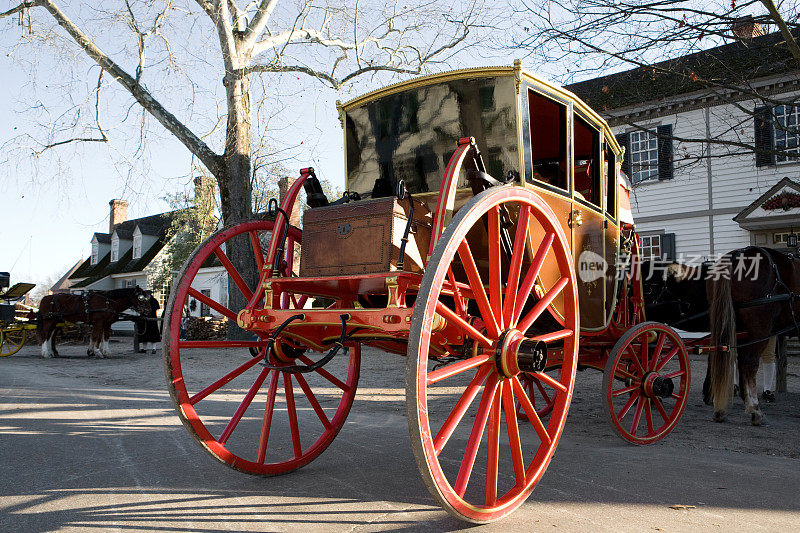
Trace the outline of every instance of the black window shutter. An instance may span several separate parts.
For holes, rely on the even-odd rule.
[[[666,233],[661,235],[660,236],[660,245],[662,257],[663,257],[668,261],[676,261],[677,259],[676,253],[675,234],[673,233]]]
[[[771,111],[768,107],[756,107],[754,112],[755,150],[755,159],[757,167],[769,166],[775,164],[775,154],[769,152],[773,149],[773,133]]]
[[[630,160],[629,137],[628,133],[623,133],[615,136],[616,139],[619,145],[625,149],[625,153],[622,160],[621,165],[621,170],[632,182],[632,178],[630,172]]]
[[[658,180],[673,179],[673,145],[672,132],[673,128],[671,124],[657,126],[658,144]]]

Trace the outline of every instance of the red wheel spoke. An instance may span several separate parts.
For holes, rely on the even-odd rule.
[[[219,248],[215,248],[214,253],[220,261],[240,291],[248,301],[252,298],[252,293],[249,288],[241,277],[241,276],[224,252]]]
[[[258,269],[259,275],[262,273],[264,265],[264,256],[263,252],[257,231],[251,230],[249,233],[251,244],[253,248],[255,259]]]
[[[671,396],[671,398],[676,399],[674,400],[680,401],[681,398],[680,397],[677,393],[672,393]]]
[[[489,360],[493,356],[487,355],[479,355],[459,362],[450,364],[446,366],[433,371],[429,372],[427,376],[427,384],[429,385],[461,373],[478,366]]]
[[[500,245],[500,229],[499,210],[496,206],[488,211],[488,251],[489,273],[489,294],[492,311],[498,322],[499,329],[504,330],[502,304],[501,254]]]
[[[674,357],[680,350],[680,346],[675,346],[658,364],[655,371],[660,372]]]
[[[555,238],[555,234],[551,232],[546,234],[538,249],[521,285],[515,301],[513,319],[509,325],[514,328],[518,320],[534,286],[547,254],[551,248]]]
[[[634,391],[640,388],[640,385],[641,384],[637,383],[633,385],[619,390],[612,391],[612,397],[617,397]]]
[[[289,422],[294,454],[297,459],[302,455],[302,451],[299,432],[299,428],[291,379],[291,375],[288,373],[283,373],[283,377]]]
[[[645,335],[640,336],[641,340],[640,356],[640,360],[643,367],[648,368],[649,362],[649,352],[648,348],[649,344],[648,339],[648,334],[643,334]]]
[[[457,314],[462,317],[466,316],[466,310],[464,309],[463,298],[460,289],[457,284],[455,276],[452,270],[452,267],[448,267],[447,277],[452,287],[454,301]]]
[[[666,374],[662,377],[667,378],[673,378],[685,375],[687,371],[681,370],[668,374]]]
[[[501,391],[511,454],[517,486],[521,486],[525,484],[526,480],[525,468],[520,439],[516,409],[514,402],[513,393],[511,384],[508,380],[504,380],[501,384]]]
[[[333,426],[312,391],[302,374],[295,374],[295,378],[309,401],[326,430],[330,430]]]
[[[231,420],[229,422],[218,440],[220,443],[225,444],[232,433],[245,413],[270,371],[268,368],[264,368],[259,375],[240,404]]]
[[[665,409],[664,408],[662,403],[660,399],[658,398],[654,398],[653,401],[656,407],[664,421],[664,422],[668,422],[669,420],[669,416]]]
[[[191,287],[189,287],[187,292],[190,295],[231,320],[236,321],[237,317],[236,313],[205,295]]]
[[[530,205],[523,205],[520,209],[515,236],[513,252],[510,261],[506,291],[503,303],[503,320],[506,325],[510,326],[512,323],[520,276],[523,257],[525,253],[528,233],[528,227],[530,215]]]
[[[488,349],[492,349],[492,342],[479,331],[449,308],[440,301],[437,301],[436,306],[436,311],[446,319],[461,330],[462,332],[481,344]]]
[[[533,381],[545,401],[545,405],[549,405],[549,404],[552,400],[552,398],[544,388],[540,382],[540,381],[537,380]]]
[[[270,380],[267,403],[266,404],[259,441],[259,446],[257,456],[257,462],[263,464],[265,461],[271,424],[273,415],[278,382],[279,372],[273,372]]]
[[[501,395],[502,383],[496,388],[490,409],[488,425],[488,431],[486,479],[485,502],[486,506],[491,506],[495,504],[497,500],[498,463],[499,457],[499,427],[501,406]]]
[[[189,398],[190,405],[193,405],[228,383],[262,360],[262,358],[258,356],[252,358],[210,385],[205,388],[193,396]]]
[[[646,373],[642,364],[632,347],[631,345],[626,345],[625,351],[629,356],[630,360],[634,363],[637,369],[642,376]]]
[[[478,450],[487,421],[497,386],[497,374],[489,374],[482,394],[475,420],[473,424],[455,484],[454,489],[459,496],[463,497],[467,487],[477,454]]]
[[[634,381],[638,381],[640,376],[637,376],[624,369],[617,367],[615,370],[615,375],[618,379],[623,378],[628,379]]]
[[[658,361],[659,361],[659,356],[663,349],[665,343],[667,339],[666,333],[662,332],[658,336],[655,348],[653,352],[652,358],[648,364],[648,370],[654,370]]]
[[[542,372],[538,372],[529,374],[536,379],[541,381],[549,385],[549,386],[562,392],[567,392],[567,387],[557,380]]]
[[[638,427],[644,403],[644,397],[640,396],[637,403],[636,408],[631,426],[630,433],[632,435],[636,435],[636,431]]]
[[[569,282],[569,278],[563,277],[550,289],[526,316],[525,318],[520,321],[517,327],[519,331],[524,332],[528,330],[534,322],[563,290]]]
[[[348,392],[352,388],[331,374],[323,368],[319,368],[315,370],[315,371],[330,382],[335,385],[339,388],[346,392]],[[304,355],[300,355],[298,358],[302,361],[308,365],[315,363],[311,359]]]
[[[640,391],[634,391],[631,396],[626,403],[622,408],[617,415],[618,422],[621,422],[627,414],[633,405],[640,396]]]
[[[645,398],[645,415],[648,434],[646,435],[650,436],[654,434],[653,423],[652,411],[651,406],[651,402],[649,398]]]
[[[487,365],[477,371],[470,383],[466,388],[435,437],[433,443],[436,454],[438,456],[449,439],[458,424],[477,395],[481,385],[492,369]]]
[[[499,327],[486,294],[483,283],[476,265],[468,243],[464,239],[458,249],[458,254],[461,259],[464,270],[469,280],[470,286],[490,337],[495,338],[499,338]]]
[[[513,390],[516,397],[534,428],[540,439],[547,444],[551,444],[552,440],[545,427],[516,376],[511,378]]]
[[[574,332],[572,329],[564,329],[553,332],[532,337],[531,339],[534,340],[541,341],[546,343],[551,342],[572,336]]]

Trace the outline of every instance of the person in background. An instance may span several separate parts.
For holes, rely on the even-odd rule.
[[[150,310],[146,316],[149,319],[144,321],[144,325],[143,332],[140,337],[141,350],[145,352],[150,351],[150,353],[155,354],[161,342],[161,334],[157,317],[157,312],[160,307],[156,299],[150,296]]]

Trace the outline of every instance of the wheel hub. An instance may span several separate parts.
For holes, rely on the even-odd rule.
[[[650,397],[668,398],[674,393],[674,384],[672,379],[661,376],[655,372],[652,372],[646,375],[642,383],[644,394]]]
[[[547,347],[545,342],[526,338],[519,330],[511,329],[502,333],[497,344],[495,361],[499,373],[506,377],[512,377],[522,372],[541,372],[547,367]]]

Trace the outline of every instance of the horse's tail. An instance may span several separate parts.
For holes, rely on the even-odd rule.
[[[710,318],[711,344],[717,348],[711,352],[710,363],[711,387],[714,400],[715,414],[725,411],[731,399],[733,383],[734,362],[737,356],[736,349],[736,324],[735,313],[732,298],[730,271],[726,275],[721,275],[716,279],[710,280]],[[718,348],[722,345],[728,346],[728,351],[723,351]]]

